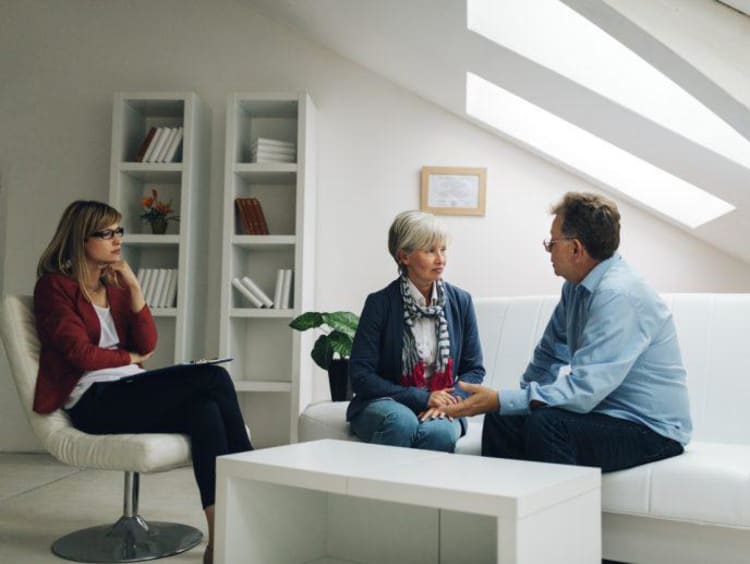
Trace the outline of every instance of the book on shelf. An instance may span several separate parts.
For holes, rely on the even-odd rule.
[[[144,298],[147,304],[151,305],[149,298],[151,294],[151,289],[155,280],[155,273],[153,269],[144,269],[144,279],[143,283],[141,287]]]
[[[257,198],[236,198],[235,203],[237,231],[242,234],[259,235],[269,234],[267,223],[260,203]]]
[[[271,138],[258,137],[252,144],[252,146],[273,147],[285,149],[291,148],[292,149],[296,149],[296,143],[294,142],[280,140],[270,139]]]
[[[269,231],[265,217],[260,201],[256,198],[249,198],[248,202],[250,209],[250,216],[255,225],[257,234],[269,234]]]
[[[246,210],[244,206],[244,198],[235,198],[234,202],[235,204],[235,224],[237,227],[236,231],[240,234],[248,235],[254,233]]]
[[[274,292],[274,300],[273,298],[274,307],[281,309],[283,306],[282,301],[283,289],[284,269],[278,269],[277,274]]]
[[[169,308],[176,307],[178,282],[178,269],[171,269],[171,276],[169,280],[167,295],[165,306]]]
[[[150,162],[152,163],[157,162],[157,158],[160,154],[171,132],[171,128],[162,127],[158,133],[157,132],[158,138],[154,144],[155,146],[153,152],[148,156],[144,158],[144,161]]]
[[[143,157],[142,162],[150,162],[153,154],[162,137],[165,133],[165,128],[161,127],[157,127],[155,132],[154,136],[153,136]]]
[[[293,157],[296,155],[296,150],[292,148],[287,149],[275,148],[251,147],[251,152],[255,154],[265,154],[270,156]]]
[[[273,307],[274,303],[253,280],[246,276],[242,276],[240,280],[243,285],[263,303],[263,307],[269,308]]]
[[[157,307],[162,307],[164,308],[169,307],[168,303],[169,295],[168,297],[169,290],[169,286],[173,277],[173,269],[165,269],[164,281],[159,294],[156,299]]]
[[[168,132],[158,152],[154,155],[153,160],[155,162],[165,162],[166,154],[177,132],[177,128],[168,128]]]
[[[231,282],[232,286],[238,290],[242,296],[244,296],[254,307],[259,308],[263,307],[263,303],[246,287],[242,283],[239,278],[233,278]]]
[[[145,154],[156,133],[157,129],[156,127],[151,127],[147,133],[143,141],[136,154],[135,158],[135,162],[142,162]]]
[[[166,269],[160,268],[156,270],[156,277],[150,294],[147,300],[150,306],[157,308],[161,307],[161,296],[164,286],[166,275]]]
[[[176,160],[177,152],[182,142],[184,133],[184,128],[181,126],[177,128],[175,136],[173,137],[167,150],[164,162],[175,162]]]
[[[284,269],[284,273],[282,287],[282,306],[284,309],[288,309],[292,307],[292,301],[291,297],[292,291],[292,269]]]
[[[296,161],[294,156],[284,156],[270,155],[263,153],[254,153],[251,157],[252,162],[257,163],[295,163]]]

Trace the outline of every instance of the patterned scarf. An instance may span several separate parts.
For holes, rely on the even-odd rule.
[[[446,291],[442,280],[437,280],[437,303],[426,307],[422,307],[416,303],[411,293],[409,280],[406,275],[402,274],[400,281],[401,294],[404,308],[404,325],[402,351],[402,364],[404,371],[401,380],[401,385],[409,387],[427,388],[424,361],[420,358],[412,329],[416,320],[422,318],[434,319],[437,339],[437,352],[433,374],[429,382],[429,389],[433,391],[450,387],[454,384],[452,374],[453,360],[450,356],[450,339],[447,322],[444,312],[446,301]]]

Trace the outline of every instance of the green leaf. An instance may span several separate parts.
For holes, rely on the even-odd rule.
[[[333,331],[328,336],[328,343],[331,349],[342,358],[350,358],[353,343],[352,338],[340,331]]]
[[[309,329],[320,327],[324,322],[324,315],[317,312],[306,312],[297,317],[290,322],[289,326],[294,329],[300,331],[305,331]]]
[[[359,321],[359,317],[353,313],[346,311],[336,311],[338,312],[324,313],[322,315],[323,322],[330,326],[334,331],[338,331],[345,334],[351,339],[353,339],[357,329]]]
[[[333,350],[330,346],[328,336],[326,335],[321,335],[316,341],[311,352],[311,356],[316,364],[323,369],[327,370],[333,355]]]

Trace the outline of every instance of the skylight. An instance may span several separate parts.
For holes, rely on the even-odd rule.
[[[469,29],[550,69],[636,112],[670,130],[745,167],[750,168],[750,142],[669,78],[588,20],[558,0],[510,1],[484,0],[467,0],[468,17],[467,24]]]
[[[610,187],[658,212],[691,228],[695,228],[735,209],[734,206],[582,129],[474,74],[466,73],[466,110],[468,114],[507,135],[543,153],[565,166],[569,166],[595,181]]]

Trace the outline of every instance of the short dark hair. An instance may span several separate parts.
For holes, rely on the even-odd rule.
[[[603,196],[591,193],[567,192],[559,203],[552,207],[551,213],[562,217],[562,231],[564,236],[579,239],[591,257],[597,260],[604,260],[610,258],[619,247],[620,239],[620,214],[616,204],[611,200]]]

